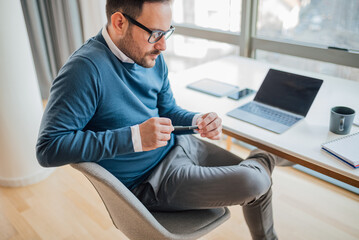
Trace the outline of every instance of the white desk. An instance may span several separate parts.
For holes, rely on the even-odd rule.
[[[342,136],[329,132],[329,119],[331,106],[343,105],[354,108],[359,115],[359,86],[358,82],[298,70],[259,62],[251,59],[231,56],[178,73],[170,75],[170,81],[177,103],[185,109],[204,113],[213,111],[220,115],[223,121],[223,133],[273,153],[309,168],[359,188],[359,169],[354,169],[331,156],[320,148],[322,143]],[[247,87],[258,90],[267,72],[270,67],[281,70],[309,76],[325,80],[306,118],[282,134],[276,134],[253,125],[233,118],[225,114],[231,110],[253,99],[254,95],[239,101],[232,100],[225,97],[219,98],[185,88],[188,84],[203,78],[209,78],[237,85],[241,88]],[[353,125],[351,133],[358,132],[359,127]]]

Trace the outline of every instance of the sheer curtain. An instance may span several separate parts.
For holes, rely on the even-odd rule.
[[[81,14],[83,31],[83,38],[85,41],[91,37],[95,36],[97,34],[107,21],[106,16],[105,10],[106,0],[79,0]]]
[[[21,2],[32,51],[41,94],[43,99],[47,99],[49,95],[49,91],[52,81],[56,76],[59,70],[73,52],[83,44],[83,42],[97,33],[105,23],[105,0],[20,0]]]
[[[50,85],[58,71],[72,52],[82,44],[83,38],[78,2],[73,0],[21,0],[24,15],[33,55],[42,98],[48,98]]]

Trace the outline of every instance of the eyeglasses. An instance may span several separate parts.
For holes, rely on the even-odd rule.
[[[123,14],[130,22],[148,32],[150,35],[148,39],[148,42],[152,44],[157,42],[164,36],[166,40],[171,36],[175,29],[175,27],[174,26],[170,26],[170,29],[166,31],[159,30],[155,30],[151,31],[151,30],[135,20],[126,14],[123,13]]]

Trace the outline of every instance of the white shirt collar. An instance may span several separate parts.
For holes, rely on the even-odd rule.
[[[134,63],[134,61],[130,58],[125,55],[113,42],[108,33],[106,25],[105,25],[102,30],[102,35],[104,38],[107,44],[112,52],[120,61],[128,63]]]

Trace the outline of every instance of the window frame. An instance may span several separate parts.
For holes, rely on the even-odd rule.
[[[329,49],[328,46],[280,39],[265,38],[256,36],[256,31],[258,7],[258,0],[242,0],[241,25],[241,29],[240,33],[235,33],[195,26],[190,24],[173,24],[176,28],[175,34],[179,34],[191,37],[200,38],[236,45],[240,48],[239,54],[244,57],[255,58],[255,54],[256,50],[261,50],[283,54],[298,57],[321,61],[350,67],[359,68],[359,52],[355,52],[338,49]]]

